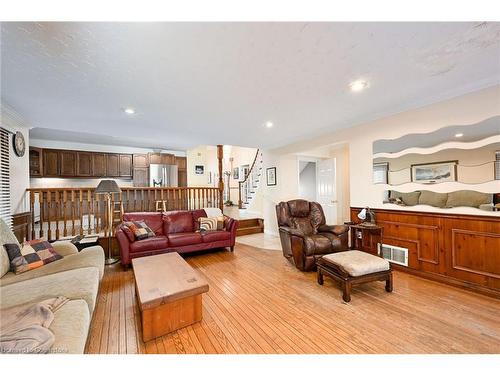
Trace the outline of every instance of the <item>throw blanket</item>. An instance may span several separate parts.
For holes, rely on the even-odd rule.
[[[220,208],[204,208],[205,211],[208,218],[215,217],[223,216],[222,211],[221,212]]]
[[[47,353],[52,346],[55,340],[54,334],[48,329],[54,318],[54,313],[69,300],[65,297],[60,297],[48,299],[34,305],[23,305],[1,310],[0,313],[2,317],[0,324],[0,353],[10,353],[14,354],[33,353]]]

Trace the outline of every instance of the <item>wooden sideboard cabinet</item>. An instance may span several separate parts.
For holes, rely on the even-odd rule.
[[[377,225],[383,228],[382,243],[408,249],[408,267],[392,264],[395,269],[412,273],[424,277],[500,297],[500,216],[472,215],[466,215],[395,210],[371,209],[376,213]],[[359,221],[356,216],[362,208],[351,207],[351,218],[353,222]]]

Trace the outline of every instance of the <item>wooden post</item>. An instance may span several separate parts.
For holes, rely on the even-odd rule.
[[[219,176],[219,182],[218,186],[219,190],[219,208],[220,208],[222,212],[224,207],[223,196],[224,187],[223,176],[223,145],[217,145],[218,170]]]

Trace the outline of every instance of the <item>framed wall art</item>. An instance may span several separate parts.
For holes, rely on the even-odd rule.
[[[267,186],[273,186],[277,185],[276,171],[276,167],[266,168],[266,176]]]
[[[412,182],[427,183],[433,183],[455,181],[457,180],[457,166],[458,162],[456,161],[447,161],[423,164],[411,164],[411,174]]]

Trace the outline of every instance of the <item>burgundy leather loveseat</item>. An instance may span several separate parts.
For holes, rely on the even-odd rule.
[[[122,265],[129,265],[133,258],[170,252],[187,253],[216,248],[230,247],[232,252],[234,248],[236,232],[238,221],[225,216],[224,230],[218,231],[210,231],[202,233],[196,232],[199,228],[198,217],[206,217],[206,212],[202,209],[188,211],[154,212],[142,212],[126,213],[122,216],[124,221],[144,221],[155,233],[155,237],[140,240],[136,240],[133,233],[123,223],[116,227],[115,233],[120,248]]]

